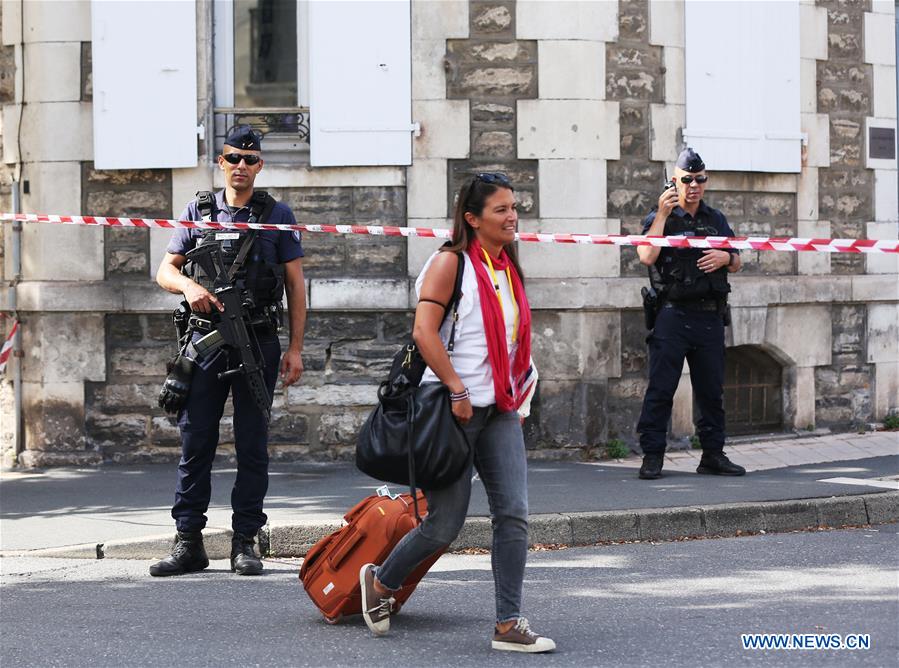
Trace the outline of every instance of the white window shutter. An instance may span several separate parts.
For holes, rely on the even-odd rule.
[[[312,166],[410,165],[412,155],[411,79],[411,0],[379,0],[348,2],[313,0],[309,5],[310,155]]]
[[[176,168],[197,166],[197,134],[196,11],[195,0],[179,0],[162,3],[150,0],[112,1],[92,0],[93,117],[94,163],[98,169]]]
[[[711,171],[800,172],[802,143],[800,108],[799,0],[711,2],[688,0],[685,4],[686,114],[684,141],[700,153]]]

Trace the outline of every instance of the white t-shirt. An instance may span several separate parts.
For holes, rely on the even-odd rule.
[[[479,291],[474,267],[469,254],[463,253],[464,269],[453,352],[450,356],[454,369],[470,393],[472,406],[485,407],[496,403],[492,369],[490,365]],[[496,277],[502,299],[503,313],[506,326],[506,339],[511,363],[518,345],[512,343],[516,312],[508,278],[505,272],[496,271]],[[428,269],[438,253],[434,253],[426,263],[415,283],[416,295],[420,295],[421,286]],[[452,323],[448,316],[438,331],[445,346],[448,342]],[[421,382],[441,382],[431,369],[427,367]]]

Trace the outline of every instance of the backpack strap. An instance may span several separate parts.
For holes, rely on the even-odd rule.
[[[250,203],[251,213],[248,222],[253,223],[265,223],[270,216],[277,201],[265,191],[261,190],[255,190]]]
[[[271,214],[276,202],[266,191],[259,190],[254,192],[250,202],[251,212],[248,223],[263,223],[267,221]],[[229,270],[229,280],[233,280],[242,267],[251,248],[258,234],[258,230],[252,229],[247,235],[234,262]]]
[[[195,195],[199,212],[203,221],[208,222],[214,221],[217,215],[217,207],[215,201],[214,193],[210,191],[198,191]]]
[[[450,334],[447,345],[447,352],[453,353],[456,325],[458,318],[458,307],[462,294],[462,282],[465,264],[463,253],[457,253],[458,265],[452,296],[446,311],[452,310],[452,325]]]

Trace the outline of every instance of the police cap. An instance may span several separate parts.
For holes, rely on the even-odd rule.
[[[247,125],[242,125],[233,129],[228,136],[224,143],[238,149],[261,151],[261,146],[262,134],[256,130]]]
[[[706,167],[701,157],[693,149],[688,147],[683,150],[679,155],[677,161],[676,166],[684,171],[693,173],[700,172],[706,169]]]

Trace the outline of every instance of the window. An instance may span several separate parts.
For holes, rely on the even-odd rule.
[[[246,123],[266,133],[265,153],[268,160],[292,162],[308,159],[312,166],[411,165],[411,0],[359,0],[341,3],[325,0],[216,0],[213,6],[216,150],[220,149],[229,128]]]
[[[248,124],[266,134],[266,148],[269,159],[284,160],[303,156],[308,150],[309,126],[308,91],[308,0],[216,0],[213,6],[215,117],[215,151],[220,150],[226,136],[234,126]]]

